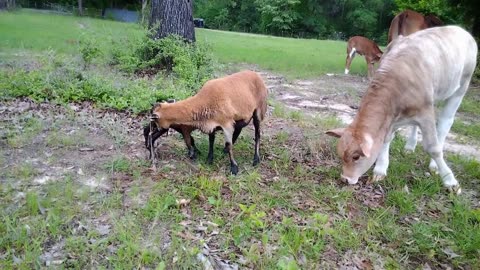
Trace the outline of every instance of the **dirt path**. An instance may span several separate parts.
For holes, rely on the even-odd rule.
[[[347,125],[352,122],[362,96],[368,85],[368,81],[364,78],[356,76],[332,74],[324,75],[315,79],[309,80],[296,80],[289,82],[284,77],[264,71],[259,71],[266,83],[268,88],[274,99],[282,103],[287,107],[294,110],[300,110],[305,113],[312,115],[334,115]],[[474,147],[460,143],[456,140],[457,134],[450,133],[445,144],[445,148],[447,151],[474,158],[480,161],[480,151],[478,147]],[[407,133],[404,127],[399,132],[404,135]]]

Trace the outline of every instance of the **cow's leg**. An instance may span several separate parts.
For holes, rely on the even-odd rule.
[[[391,142],[394,136],[394,133],[390,134],[392,135],[387,136],[381,150],[379,155],[377,158],[373,172],[373,181],[375,182],[384,179],[387,174],[387,170],[389,165],[389,150]]]
[[[461,89],[458,90],[456,95],[453,96],[448,99],[447,100],[444,107],[439,115],[437,122],[437,134],[438,142],[442,150],[443,150],[446,137],[447,136],[454,121],[454,117],[462,101],[465,92],[468,87],[468,84],[464,84]],[[429,169],[433,172],[438,172],[438,166],[433,158],[430,162]]]
[[[404,148],[406,152],[414,152],[417,144],[417,139],[418,127],[417,125],[413,125],[411,128],[411,130],[406,144]]]
[[[233,151],[233,147],[232,140],[234,129],[233,127],[222,127],[224,133],[226,145],[228,150],[230,161],[230,166],[231,166],[230,170],[233,175],[236,175],[238,172],[238,167],[237,163],[234,158]]]
[[[348,74],[350,69],[351,63],[355,55],[356,50],[357,49],[353,48],[349,51],[347,48],[346,66],[345,67],[345,74]]]
[[[446,163],[443,157],[443,149],[439,142],[437,135],[437,130],[435,124],[435,113],[432,107],[418,122],[423,136],[423,146],[426,152],[428,152],[431,157],[434,161],[438,167],[438,171],[442,179],[444,186],[459,193],[461,192],[460,187],[451,170]]]

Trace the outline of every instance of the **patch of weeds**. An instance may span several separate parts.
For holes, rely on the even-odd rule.
[[[86,143],[86,134],[80,131],[77,131],[72,134],[66,134],[60,131],[55,131],[50,133],[49,134],[46,138],[46,145],[49,147],[65,147],[78,146],[85,145]]]
[[[452,131],[459,134],[466,136],[477,141],[480,141],[480,124],[472,123],[467,124],[461,121],[455,121],[452,126]]]
[[[317,116],[313,117],[312,122],[316,125],[317,125],[320,131],[324,131],[325,132],[330,129],[338,128],[344,126],[345,126],[336,116],[332,115],[325,116],[321,115],[323,116]]]
[[[11,168],[9,176],[15,179],[22,180],[28,180],[38,174],[37,170],[34,167],[31,163],[25,162],[20,164],[16,165],[12,168]]]
[[[272,102],[273,110],[273,116],[280,118],[286,118],[287,114],[287,111],[285,107],[282,103],[278,102]]]
[[[287,254],[294,256],[298,260],[300,256],[305,255],[307,259],[316,260],[318,256],[324,249],[327,236],[335,233],[328,223],[329,216],[319,213],[315,213],[309,217],[309,221],[307,226],[299,226],[290,218],[283,218],[282,222],[279,229],[281,248]]]
[[[234,244],[238,246],[245,242],[252,237],[257,236],[262,230],[265,226],[265,221],[266,213],[262,211],[256,211],[257,204],[252,204],[249,206],[242,204],[238,204],[241,211],[239,215],[235,219],[231,226],[230,233],[232,235]]]
[[[107,163],[106,168],[110,170],[112,173],[115,172],[121,172],[126,173],[131,172],[132,166],[132,165],[131,161],[127,158],[123,156],[117,156],[111,161]]]
[[[143,210],[143,215],[148,218],[152,220],[161,217],[170,217],[176,214],[177,208],[176,197],[171,194],[167,192],[167,193],[154,194],[150,196]]]
[[[387,205],[394,206],[397,208],[402,215],[412,213],[416,210],[416,205],[414,201],[414,197],[410,194],[402,190],[393,190],[388,193],[386,203],[387,201]]]
[[[297,122],[302,120],[304,117],[303,113],[301,112],[303,111],[297,110],[293,110],[289,112],[288,118],[292,120]]]
[[[35,215],[39,214],[41,206],[39,197],[37,193],[33,191],[29,192],[27,192],[25,199],[26,199],[26,203],[27,211],[29,215]]]
[[[18,130],[10,130],[7,134],[7,142],[9,146],[15,148],[19,148],[32,143],[34,138],[43,130],[43,123],[41,119],[33,117],[27,117],[26,119],[22,119],[21,122],[25,121],[22,126],[22,123]]]
[[[359,234],[353,227],[350,220],[336,220],[332,226],[333,230],[332,231],[332,235],[334,242],[335,246],[340,252],[344,252],[349,249],[355,250],[359,247],[361,242],[361,238]]]
[[[402,226],[396,223],[398,218],[398,216],[389,208],[381,209],[373,209],[368,211],[368,215],[366,224],[367,232],[372,235],[376,235],[380,239],[385,242],[390,243],[395,243],[402,240],[403,238]]]
[[[275,141],[279,143],[280,144],[285,144],[289,138],[290,134],[286,131],[281,130],[281,131],[278,132],[275,136]]]

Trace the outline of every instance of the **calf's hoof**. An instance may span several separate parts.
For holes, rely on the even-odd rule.
[[[383,180],[384,178],[385,180],[386,175],[380,174],[375,174],[370,178],[372,179],[368,182],[371,183],[378,182]]]
[[[462,193],[462,189],[461,189],[460,185],[456,185],[454,186],[446,187],[448,191],[452,194],[456,195],[460,195]]]

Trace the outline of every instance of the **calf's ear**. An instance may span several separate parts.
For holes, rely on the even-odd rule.
[[[345,129],[346,128],[336,128],[338,129],[328,130],[326,133],[327,135],[332,136],[338,138],[342,137],[344,133]]]
[[[367,157],[368,158],[370,157],[372,148],[373,146],[373,139],[371,135],[367,133],[367,134],[364,135],[364,140],[360,145],[360,147],[362,151],[363,156]]]

